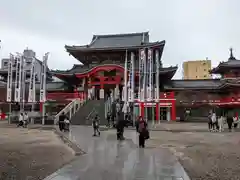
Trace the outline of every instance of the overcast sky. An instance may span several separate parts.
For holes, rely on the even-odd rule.
[[[7,57],[10,52],[21,52],[27,47],[36,51],[38,57],[41,58],[45,52],[50,52],[49,67],[55,69],[68,69],[79,62],[65,52],[64,45],[79,45],[88,44],[91,40],[93,34],[105,34],[150,31],[150,40],[154,41],[167,40],[162,59],[164,66],[177,65],[178,63],[179,69],[174,78],[181,78],[182,74],[182,62],[189,60],[198,60],[208,58],[212,60],[212,65],[215,66],[221,61],[227,60],[229,56],[229,48],[233,47],[235,56],[240,58],[240,1],[238,0],[0,0],[0,40],[2,40],[0,53],[0,57]]]

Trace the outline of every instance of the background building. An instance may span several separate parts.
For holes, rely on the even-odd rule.
[[[23,52],[23,56],[25,57],[25,61],[26,63],[24,67],[24,69],[26,72],[26,82],[28,82],[30,78],[32,64],[32,60],[35,59],[35,64],[36,82],[40,82],[41,70],[42,65],[42,61],[41,61],[36,58],[36,54],[33,50],[27,49],[26,48]],[[7,58],[3,58],[1,62],[0,77],[1,80],[5,82],[7,82],[8,66],[9,60],[11,59]],[[52,75],[51,77],[50,72],[48,68],[47,69],[47,80],[50,81],[52,80]],[[13,79],[15,78],[16,66],[15,62],[13,65]]]
[[[206,59],[206,60],[191,61],[187,61],[183,63],[183,79],[211,79],[212,77],[210,73],[209,72],[211,69],[211,60]]]

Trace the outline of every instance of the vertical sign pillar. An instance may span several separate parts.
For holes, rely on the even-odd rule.
[[[104,99],[104,77],[100,77],[100,99]]]
[[[42,106],[42,123],[44,126],[45,122],[45,104],[44,104],[46,100],[46,77],[47,65],[47,61],[49,53],[46,53],[43,57],[42,67],[41,72],[41,76],[40,91],[40,106]]]
[[[139,88],[140,102],[139,104],[140,114],[143,118],[144,116],[144,106],[145,94],[144,90],[145,86],[144,80],[145,80],[144,76],[145,71],[144,71],[146,54],[145,53],[145,49],[141,49],[140,51],[140,55],[138,56],[140,56],[139,60],[140,58],[139,65]]]
[[[155,75],[156,85],[156,94],[155,92],[156,96],[155,98],[156,104],[156,120],[159,124],[160,122],[159,116],[160,108],[160,94],[159,85],[160,87],[159,80],[159,70],[160,66],[159,57],[159,51],[157,48],[155,51],[155,57],[156,71]]]

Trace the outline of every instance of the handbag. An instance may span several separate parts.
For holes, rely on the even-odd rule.
[[[149,139],[150,138],[149,131],[147,129],[145,132],[145,140]]]

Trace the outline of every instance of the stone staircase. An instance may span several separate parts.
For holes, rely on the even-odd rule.
[[[105,101],[103,100],[89,100],[86,104],[79,109],[70,120],[72,125],[91,125],[92,123],[92,119],[96,114],[97,113],[99,115],[100,119],[100,125],[106,125],[107,123],[107,121],[105,117]]]

